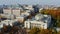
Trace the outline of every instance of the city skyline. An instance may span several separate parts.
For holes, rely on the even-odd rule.
[[[22,4],[26,4],[31,5],[36,4],[47,5],[59,5],[60,7],[60,0],[0,0],[0,5],[7,4],[7,5],[14,4],[19,4],[17,3]]]

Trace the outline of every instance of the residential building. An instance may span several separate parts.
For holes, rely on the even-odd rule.
[[[3,13],[6,14],[13,14],[11,12],[11,8],[3,8]]]
[[[13,14],[17,17],[20,16],[21,13],[20,13],[22,9],[20,8],[5,8],[4,10],[3,8],[3,13],[5,14],[9,14],[7,15],[12,14]],[[21,9],[21,10],[20,11],[20,9]]]
[[[0,28],[3,28],[4,25],[6,25],[9,26],[7,25],[13,26],[13,23],[16,21],[12,20],[3,20],[5,21],[1,21],[0,24]]]
[[[23,14],[21,15],[19,16],[21,17],[16,17],[16,20],[20,22],[21,23],[22,23],[26,20],[29,15],[27,14]]]
[[[20,9],[18,8],[14,8],[13,7],[12,12],[16,17],[20,16],[21,12],[20,14]]]
[[[3,24],[8,25],[10,24],[12,26],[13,26],[12,23],[16,22],[13,20],[4,20],[3,22],[2,20],[0,24],[5,25]]]
[[[5,18],[12,20],[16,18],[16,16],[12,14],[1,14],[2,17]]]

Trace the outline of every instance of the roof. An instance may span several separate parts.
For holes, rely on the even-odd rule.
[[[36,16],[31,18],[31,19],[26,20],[29,21],[39,21],[37,22],[41,21],[40,22],[48,23],[49,22],[50,24],[51,20],[51,19],[49,15],[45,15],[40,14],[36,15]]]

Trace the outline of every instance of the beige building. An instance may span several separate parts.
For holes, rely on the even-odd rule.
[[[18,8],[14,9],[12,9],[13,14],[17,17],[20,16],[20,9]]]
[[[29,15],[20,15],[20,17],[16,17],[16,20],[22,23],[26,20]]]
[[[3,9],[4,14],[9,14],[7,15],[13,14],[17,17],[20,16],[20,8],[6,8],[8,9]]]
[[[4,14],[11,14],[11,8],[6,8],[8,9],[3,9]]]

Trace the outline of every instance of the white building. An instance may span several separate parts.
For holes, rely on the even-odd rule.
[[[30,17],[30,13],[26,12],[22,13],[21,14],[19,17],[16,17],[16,21],[17,20],[21,22],[25,22],[23,21],[26,20],[29,15]]]
[[[6,25],[9,26],[7,25],[13,26],[13,22],[14,23],[17,21],[15,20],[3,20],[5,21],[1,21],[0,24],[0,28],[3,28],[4,25]]]
[[[34,10],[33,6],[31,5],[24,5],[23,7],[25,8],[23,9]]]
[[[3,28],[3,24],[1,22],[0,24],[0,28]]]
[[[21,13],[21,15],[25,15],[29,16],[31,14],[28,12],[23,12],[25,13]]]
[[[3,20],[5,21],[1,21],[0,24],[0,28],[2,28],[4,24],[8,26],[8,25],[13,26],[13,23],[16,21],[12,20]]]
[[[35,27],[47,29],[47,23],[45,23],[41,21],[25,21],[25,27],[28,28],[34,28]]]
[[[23,27],[27,28],[31,28],[36,27],[44,29],[47,29],[48,28],[51,21],[51,16],[48,17],[48,15],[43,15],[43,18],[42,15],[40,19],[38,19],[36,18],[40,16],[37,16],[37,17],[30,19],[26,20],[24,24],[25,26]]]
[[[45,8],[40,8],[39,11],[40,12]]]
[[[20,22],[20,23],[24,22],[25,18],[20,16],[21,17],[16,17],[16,19],[15,20]]]
[[[13,20],[14,19],[17,17],[13,14],[1,14],[2,17]]]
[[[54,27],[54,28],[58,33],[60,30],[60,28],[58,27]]]
[[[16,17],[16,20],[21,21],[19,22],[24,22],[24,19],[25,21],[30,14],[28,13],[23,13],[19,16],[21,17]]]

